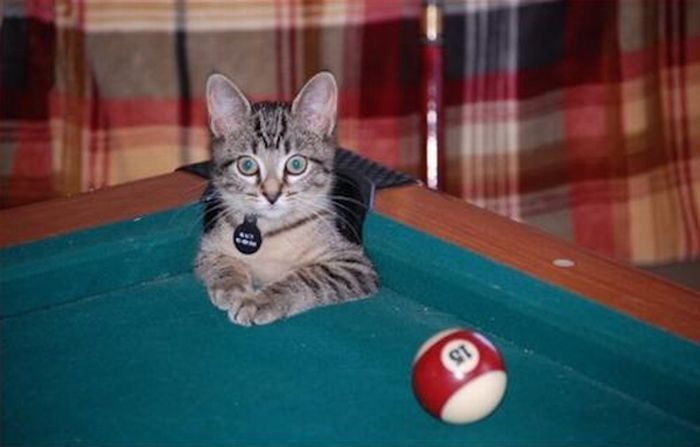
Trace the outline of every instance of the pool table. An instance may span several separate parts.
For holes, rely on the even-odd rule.
[[[417,185],[379,191],[364,224],[364,243],[381,276],[382,287],[374,298],[315,310],[271,325],[247,328],[232,325],[210,302],[191,270],[201,226],[200,198],[206,181],[183,171],[171,174],[85,194],[1,211],[0,221],[0,444],[5,445],[418,445],[700,445],[700,297],[697,293],[580,249],[528,227]],[[411,365],[418,346],[432,334],[450,327],[470,327],[483,333],[501,349],[509,375],[506,397],[494,413],[478,423],[460,426],[443,424],[423,411],[411,391]]]

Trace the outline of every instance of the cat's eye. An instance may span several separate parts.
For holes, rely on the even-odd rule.
[[[288,159],[286,163],[285,168],[288,173],[292,175],[299,175],[303,173],[306,169],[308,163],[306,158],[300,155],[294,155]]]
[[[240,173],[244,175],[249,176],[255,175],[258,171],[258,163],[252,157],[248,156],[243,156],[238,159],[237,163],[237,167]]]

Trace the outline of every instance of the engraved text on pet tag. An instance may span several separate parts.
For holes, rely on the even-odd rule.
[[[233,235],[233,242],[236,248],[243,254],[252,254],[258,251],[262,244],[262,236],[256,224],[257,218],[253,215],[246,215],[243,222],[235,228]]]

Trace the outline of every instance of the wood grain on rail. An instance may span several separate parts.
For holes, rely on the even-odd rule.
[[[451,197],[416,186],[381,191],[377,198],[375,208],[381,213],[416,229],[430,233],[440,238],[527,273],[545,282],[551,283],[690,339],[700,342],[700,294],[635,268],[581,249],[526,225],[515,222]],[[573,260],[574,266],[567,268],[557,267],[552,263],[556,259]]]

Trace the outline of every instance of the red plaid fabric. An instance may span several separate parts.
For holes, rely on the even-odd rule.
[[[491,1],[447,2],[445,31],[447,148],[448,154],[447,190],[492,210],[534,224],[576,243],[608,255],[642,264],[687,260],[700,256],[700,1]]]
[[[168,172],[180,165],[209,158],[203,90],[206,76],[214,70],[230,75],[253,99],[290,99],[306,78],[322,68],[335,72],[341,88],[339,142],[389,166],[419,175],[422,148],[420,136],[421,82],[420,0],[362,1],[346,0],[202,1],[190,0],[140,2],[7,0],[0,6],[3,20],[0,32],[0,206],[11,206]],[[658,263],[700,257],[700,1],[662,1],[466,0],[444,2],[444,75],[446,187],[449,192],[497,212],[533,224],[599,252],[640,263]]]
[[[214,70],[229,75],[253,100],[291,99],[305,81],[322,68],[334,72],[341,86],[339,138],[341,143],[390,166],[417,173],[418,131],[419,1],[205,1],[175,1],[133,2],[12,0],[4,5],[0,49],[3,69],[0,73],[0,141],[2,153],[0,205],[5,207],[96,188],[172,171],[177,166],[209,158],[204,97],[205,78]]]

